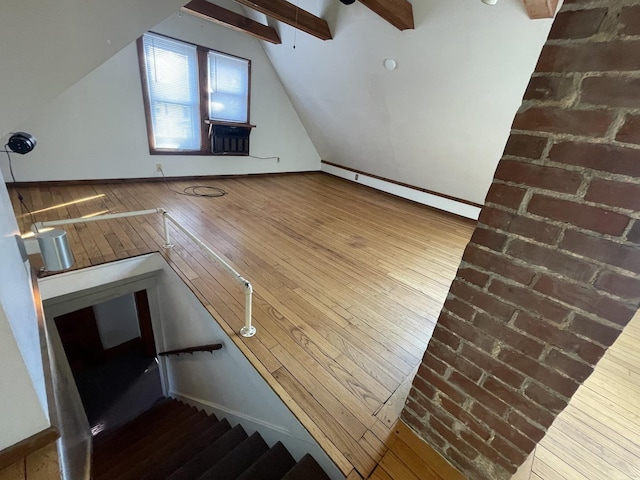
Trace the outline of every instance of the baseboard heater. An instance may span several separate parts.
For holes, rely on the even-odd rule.
[[[211,148],[213,154],[222,155],[226,154],[231,155],[249,155],[249,138],[251,131],[251,127],[239,126],[217,125],[213,125],[211,137]]]

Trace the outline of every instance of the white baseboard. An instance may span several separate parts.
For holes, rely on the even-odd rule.
[[[458,201],[387,181],[367,175],[362,173],[358,173],[358,180],[355,180],[355,171],[322,162],[321,167],[322,171],[356,183],[359,183],[384,192],[388,193],[428,206],[474,220],[478,218],[481,208]]]

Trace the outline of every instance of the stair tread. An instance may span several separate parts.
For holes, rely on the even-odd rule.
[[[257,431],[232,450],[228,454],[199,477],[198,480],[234,480],[248,468],[267,451],[269,447],[259,433]]]
[[[324,471],[322,468],[310,454],[306,454],[281,480],[330,480],[329,476]]]
[[[171,422],[159,424],[150,425],[146,435],[134,442],[120,444],[117,449],[114,449],[109,462],[103,464],[101,469],[95,477],[99,480],[103,475],[106,478],[117,478],[125,473],[130,467],[148,459],[149,453],[154,451],[161,446],[187,431],[188,431],[207,416],[202,412],[189,411],[178,417],[173,418]]]
[[[243,442],[248,437],[242,426],[238,424],[223,435],[214,443],[201,451],[167,478],[174,480],[192,480],[208,470],[213,465],[219,461],[236,446]]]
[[[278,442],[272,447],[257,460],[244,472],[239,476],[237,480],[280,480],[296,463],[294,459],[286,448],[281,442]]]
[[[195,417],[195,420],[178,429],[173,431],[140,450],[136,457],[132,459],[132,466],[125,473],[118,477],[121,480],[139,480],[146,474],[152,474],[156,472],[164,472],[164,474],[158,473],[154,478],[165,478],[167,474],[179,467],[183,462],[169,464],[170,459],[174,453],[189,445],[191,454],[195,449],[195,441],[212,426],[218,423],[215,416],[208,417],[203,411],[200,416]]]

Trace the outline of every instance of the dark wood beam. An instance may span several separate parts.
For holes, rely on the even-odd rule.
[[[182,11],[198,17],[240,32],[245,33],[262,40],[276,44],[282,44],[277,32],[272,28],[219,6],[204,0],[192,0],[182,8]]]
[[[236,2],[260,12],[266,15],[323,40],[328,40],[333,38],[327,22],[323,19],[316,16],[284,0],[236,0]]]
[[[524,5],[528,15],[532,19],[553,18],[555,14],[558,4],[558,0],[523,0]]]
[[[414,29],[414,22],[412,6],[407,0],[360,0],[361,3],[377,14],[391,24],[400,30]]]

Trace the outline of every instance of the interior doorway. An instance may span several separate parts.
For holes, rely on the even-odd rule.
[[[55,317],[54,320],[93,434],[123,423],[146,410],[163,395],[157,360],[147,290],[132,292],[106,301]]]

